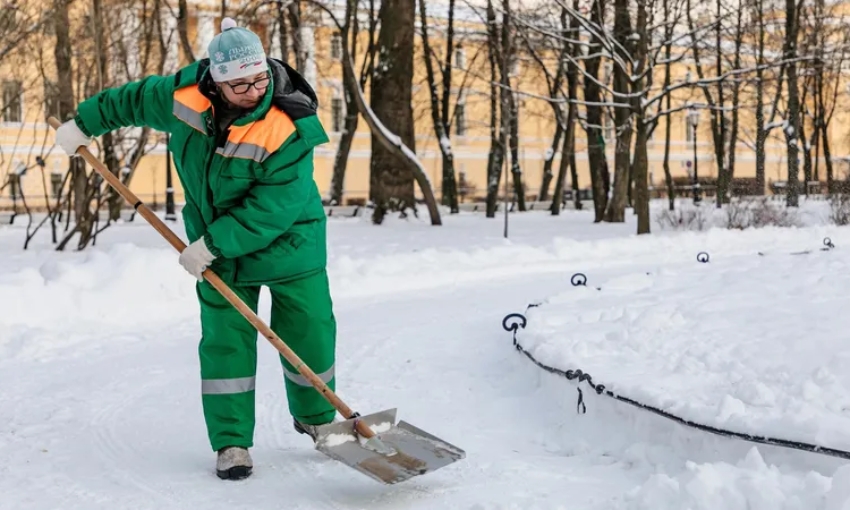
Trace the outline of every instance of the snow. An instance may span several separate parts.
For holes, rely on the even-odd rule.
[[[329,434],[324,441],[325,446],[330,448],[341,445],[347,442],[354,442],[356,439],[354,435],[350,434]]]
[[[400,418],[466,450],[467,458],[433,473],[394,486],[383,486],[313,449],[310,439],[292,430],[276,351],[259,337],[254,476],[238,483],[217,480],[200,407],[197,355],[198,311],[193,280],[177,263],[177,254],[142,220],[111,227],[100,235],[97,246],[81,253],[52,251],[46,234],[23,252],[25,221],[0,229],[0,362],[0,507],[12,509],[202,508],[383,509],[586,509],[635,510],[782,509],[845,510],[850,507],[850,464],[845,460],[706,434],[595,393],[581,382],[587,413],[576,414],[576,384],[542,370],[517,353],[500,324],[503,316],[537,303],[518,339],[543,361],[563,369],[582,368],[610,390],[707,424],[850,449],[846,407],[850,409],[850,348],[843,340],[850,231],[827,223],[828,204],[802,201],[802,227],[695,231],[658,230],[650,236],[634,236],[636,218],[628,211],[626,224],[592,224],[592,211],[510,213],[510,240],[502,237],[502,217],[486,220],[481,213],[445,214],[443,227],[431,227],[427,219],[388,219],[378,228],[364,218],[332,218],[329,222],[329,272],[338,324],[337,365],[339,396],[362,414],[397,407]],[[587,287],[570,286],[575,272],[587,274]],[[269,297],[263,292],[259,315],[268,321]],[[821,252],[823,237],[830,237],[836,248]],[[700,250],[712,255],[709,264],[695,261]]]

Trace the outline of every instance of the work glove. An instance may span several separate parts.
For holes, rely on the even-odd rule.
[[[55,143],[61,147],[69,156],[76,156],[76,150],[81,146],[88,146],[92,141],[92,137],[87,136],[78,126],[74,119],[64,122],[56,131]]]
[[[189,245],[182,251],[179,257],[179,263],[191,274],[199,281],[203,281],[202,273],[212,261],[216,258],[207,247],[203,237]]]

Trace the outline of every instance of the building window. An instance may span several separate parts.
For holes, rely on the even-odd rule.
[[[463,102],[459,102],[456,107],[455,116],[455,132],[457,136],[466,136],[467,128],[467,121],[465,111],[465,105]]]
[[[455,51],[455,67],[458,69],[465,69],[466,63],[465,55],[465,51],[462,47],[458,47]]]
[[[55,170],[51,174],[51,184],[52,196],[57,199],[61,197],[62,189],[64,182],[63,174]]]
[[[21,180],[26,171],[26,167],[22,161],[15,159],[11,170],[7,176],[9,196],[13,199],[22,198]]]
[[[18,176],[13,173],[9,173],[7,177],[8,185],[8,189],[9,197],[13,199],[17,198],[18,194]]]
[[[342,39],[340,33],[335,33],[331,39],[331,58],[335,60],[342,60]]]
[[[44,85],[45,100],[44,103],[45,111],[47,115],[51,115],[62,119],[60,112],[59,91],[57,85],[53,82],[49,80],[45,80]]]
[[[2,118],[3,122],[22,122],[23,116],[23,106],[22,97],[23,89],[20,81],[3,81],[2,86]]]
[[[332,124],[332,132],[341,132],[343,129],[343,102],[341,98],[332,98],[331,102]]]
[[[606,142],[612,142],[615,138],[615,124],[608,110],[604,110],[602,115],[602,119],[603,137]]]

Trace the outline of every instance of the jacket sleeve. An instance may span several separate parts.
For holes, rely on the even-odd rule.
[[[313,196],[313,150],[300,140],[285,152],[273,154],[264,164],[267,173],[257,180],[242,203],[232,208],[210,224],[204,237],[206,245],[214,255],[229,258],[234,258],[266,248],[276,239],[290,229],[303,212],[306,205]]]
[[[172,117],[175,76],[151,76],[122,86],[106,89],[79,104],[75,121],[82,131],[91,136],[99,136],[105,133],[119,128],[132,126],[141,127],[147,126],[160,131],[167,131]]]

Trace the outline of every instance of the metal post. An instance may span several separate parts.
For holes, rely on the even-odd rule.
[[[505,186],[505,192],[504,205],[505,209],[504,220],[504,238],[508,239],[508,220],[509,198],[509,193],[510,185],[509,187],[508,156],[509,156],[508,151],[504,151],[504,159],[503,157],[504,164]]]
[[[176,221],[174,198],[174,193],[172,177],[171,160],[171,155],[168,149],[170,138],[170,134],[166,132],[166,149],[165,153],[166,157],[166,210],[165,219],[169,221]]]
[[[699,204],[701,200],[700,193],[700,184],[698,178],[698,168],[697,145],[697,128],[696,123],[693,128],[694,166],[694,188],[693,199],[695,204]]]

